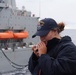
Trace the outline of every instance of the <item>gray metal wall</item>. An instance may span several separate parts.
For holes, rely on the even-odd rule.
[[[33,43],[38,43],[36,42],[40,39],[38,38],[36,38],[32,39],[32,35],[36,32],[37,29],[38,17],[33,17],[31,16],[31,12],[29,12],[25,11],[26,15],[22,15],[21,12],[23,11],[19,10],[21,11],[17,10],[14,10],[9,8],[3,8],[0,12],[0,30],[4,29],[5,30],[10,30],[8,29],[17,30],[25,30],[29,32],[29,37],[26,39],[24,39],[24,42],[28,43],[32,42]]]

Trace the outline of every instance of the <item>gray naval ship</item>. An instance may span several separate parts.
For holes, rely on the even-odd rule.
[[[33,34],[36,30],[37,25],[39,17],[35,17],[35,15],[31,15],[31,12],[28,11],[24,9],[24,6],[22,10],[19,10],[16,6],[15,0],[0,0],[0,75],[27,75],[29,74],[28,70],[27,70],[28,74],[25,73],[28,68],[28,61],[30,56],[32,52],[31,48],[33,44],[36,44],[39,39],[39,38],[32,39],[32,36]],[[22,73],[23,71],[24,73]]]
[[[24,9],[24,6],[22,10],[19,10],[16,6],[15,0],[0,0],[0,75],[31,75],[31,74],[28,69],[28,61],[30,56],[32,52],[31,47],[39,41],[39,38],[37,37],[32,39],[32,35],[34,34],[37,29],[37,25],[39,18],[40,17],[35,17],[34,13],[32,16],[31,12],[28,11]],[[75,43],[76,45],[76,40],[73,39],[75,39],[76,39],[76,37],[73,35],[75,34],[71,34],[69,33],[74,33],[76,30],[69,30],[71,31],[66,30],[63,32],[62,33],[63,36],[66,32],[67,35],[70,35]]]

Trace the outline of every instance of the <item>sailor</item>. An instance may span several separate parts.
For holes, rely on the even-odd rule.
[[[38,36],[40,37],[41,42],[38,43],[37,46],[35,46],[32,48],[33,52],[29,60],[29,65],[28,67],[30,71],[32,74],[33,75],[76,75],[76,47],[72,41],[70,36],[60,36],[60,31],[61,33],[64,29],[65,25],[62,21],[62,23],[58,23],[57,25],[57,23],[54,19],[50,18],[47,18],[40,20],[40,22],[39,22],[37,27],[37,31],[33,36],[33,37]]]

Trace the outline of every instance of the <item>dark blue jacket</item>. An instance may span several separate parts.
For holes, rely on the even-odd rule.
[[[32,55],[29,60],[29,66],[28,67],[30,71],[32,74],[33,75],[38,75],[39,70],[41,70],[41,75],[69,75],[67,74],[72,75],[76,75],[76,47],[72,42],[70,37],[69,36],[65,36],[64,38],[63,36],[61,40],[55,38],[49,42],[48,41],[47,50],[47,54],[44,54],[42,55],[38,58],[36,57],[34,53]]]

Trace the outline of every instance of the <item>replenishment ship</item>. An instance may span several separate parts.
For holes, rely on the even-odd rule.
[[[37,28],[37,26],[36,26],[38,22],[39,17],[35,17],[34,13],[33,16],[30,11],[25,10],[23,6],[23,9],[21,10],[19,10],[16,6],[15,0],[0,0],[0,75],[8,73],[23,69],[28,65],[28,61],[30,56],[32,52],[31,47],[34,43],[35,45],[39,39],[40,38],[36,38],[32,39],[32,35],[33,35]],[[12,75],[14,75],[13,73]],[[18,73],[17,75],[19,75]],[[22,73],[21,75],[23,75]]]

